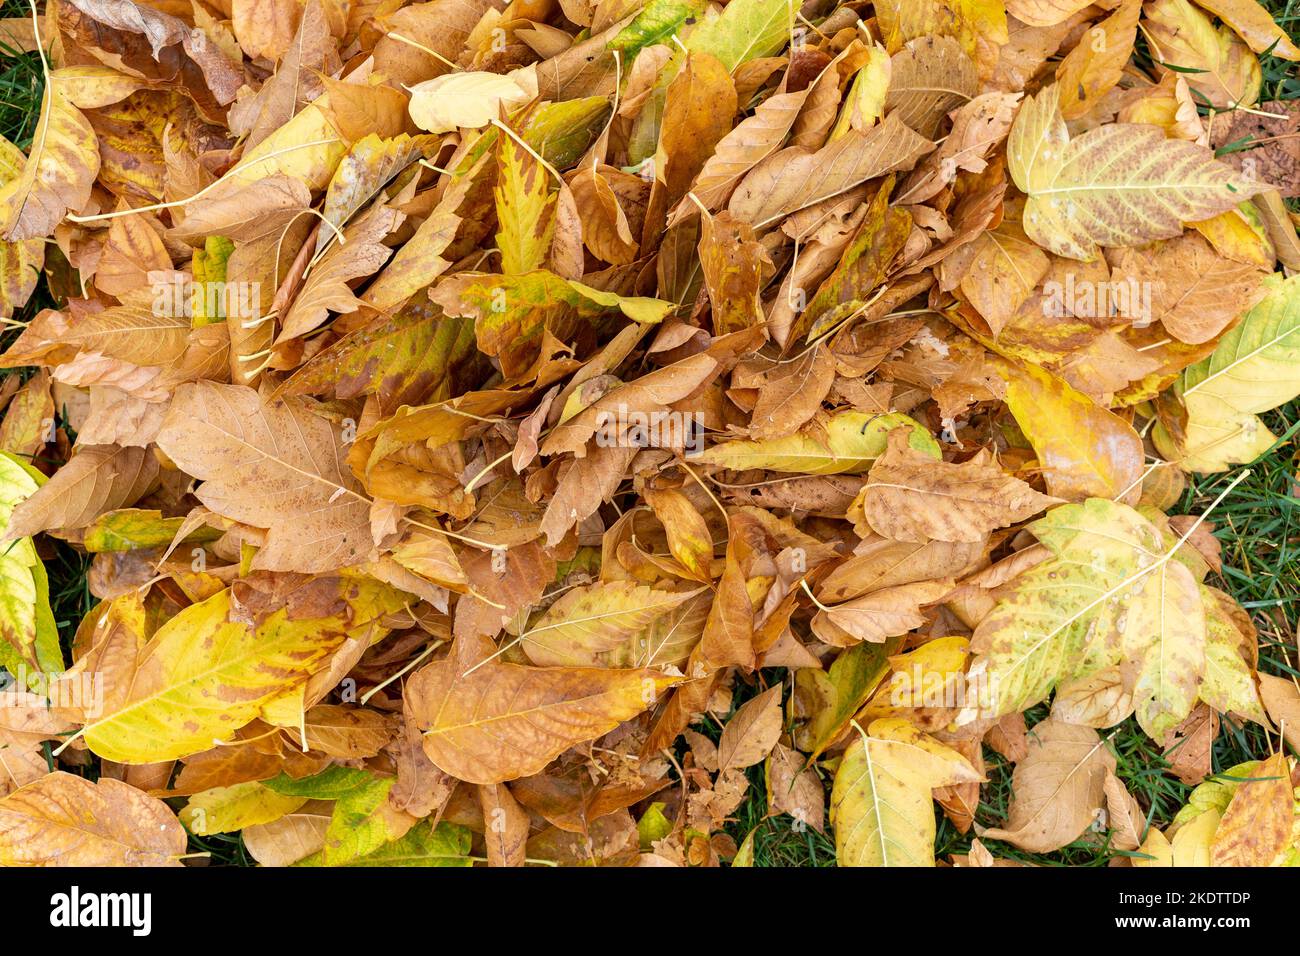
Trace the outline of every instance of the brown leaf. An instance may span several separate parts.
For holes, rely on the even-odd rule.
[[[266,544],[253,559],[253,567],[271,570],[326,571],[361,560],[370,547],[369,503],[345,463],[342,430],[297,400],[267,404],[251,388],[202,382],[179,388],[158,439],[160,448],[174,461],[203,481],[196,495],[209,508],[232,519],[268,529]]]
[[[595,739],[656,702],[659,694],[679,681],[650,670],[610,670],[595,668],[537,668],[491,661],[478,666],[452,658],[425,666],[411,677],[406,689],[406,708],[424,736],[424,751],[435,764],[452,776],[470,783],[493,784],[537,773],[568,747]]]
[[[718,770],[725,771],[731,768],[743,769],[765,759],[775,745],[782,729],[781,686],[774,686],[741,706],[724,728],[718,746]]]
[[[953,542],[978,542],[993,530],[1022,521],[1044,510],[1057,500],[1033,490],[1027,484],[1003,472],[985,451],[961,465],[935,461],[909,447],[906,428],[890,432],[888,450],[872,467],[859,499],[865,518],[875,532],[893,540],[916,542],[935,540]]]
[[[893,113],[880,124],[864,132],[855,130],[817,151],[791,146],[770,156],[755,167],[739,184],[727,207],[734,217],[761,229],[796,211],[838,195],[862,182],[896,171],[910,169],[920,157],[935,147],[910,129]]]
[[[27,536],[43,531],[83,528],[102,513],[134,504],[154,486],[159,473],[158,461],[151,449],[138,447],[92,446],[81,447],[76,455],[34,494],[16,507],[8,529],[10,539]]]
[[[490,866],[522,867],[525,862],[527,842],[530,830],[528,815],[515,800],[504,783],[477,787],[478,799],[483,812],[487,853]]]
[[[1012,778],[1012,798],[1006,828],[985,829],[981,838],[1007,841],[1032,852],[1050,852],[1074,841],[1093,823],[1105,797],[1105,781],[1115,768],[1115,760],[1101,738],[1092,729],[1058,722],[1050,718],[1035,726],[1030,732],[1028,754],[1016,766]]]
[[[186,833],[172,811],[163,803],[120,781],[102,778],[96,785],[78,776],[60,771],[41,778],[0,800],[0,862],[7,866],[180,866],[179,856],[186,851]]]

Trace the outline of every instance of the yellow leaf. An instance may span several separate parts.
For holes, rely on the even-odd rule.
[[[1007,406],[1035,451],[1049,492],[1062,499],[1079,500],[1090,497],[1112,498],[1133,504],[1138,498],[1145,457],[1141,440],[1131,425],[1066,383],[1035,365],[999,365],[999,371],[1007,380]]]
[[[327,99],[323,96],[306,106],[290,120],[248,152],[220,181],[222,189],[253,186],[261,180],[278,174],[301,182],[313,191],[326,189],[339,163],[348,152],[349,144],[325,111]]]
[[[1167,139],[1161,130],[1148,125],[1116,123],[1094,128],[1072,140],[1059,110],[1059,87],[1053,85],[1023,102],[1008,139],[1008,166],[1017,186],[1029,196],[1022,221],[1026,232],[1036,243],[1063,257],[1087,261],[1097,257],[1097,246],[1132,246],[1181,234],[1183,223],[1209,218],[1233,207],[1264,188],[1216,160],[1208,148],[1184,141]]]
[[[307,802],[307,798],[281,795],[256,782],[246,782],[227,787],[213,788],[191,796],[178,815],[181,821],[191,833],[200,836],[238,831],[251,826],[269,823],[293,812]]]
[[[653,625],[698,594],[699,590],[676,592],[656,589],[626,581],[611,581],[572,589],[563,595],[530,627],[520,637],[522,648],[532,662],[540,666],[607,666],[617,661],[626,666],[638,657],[657,657],[649,646]]]
[[[871,415],[854,411],[846,411],[833,416],[819,433],[811,428],[790,436],[759,440],[736,440],[720,443],[708,449],[696,459],[703,463],[733,470],[757,468],[810,475],[863,471],[885,452],[887,433],[898,425],[912,425],[911,438],[914,445],[938,458],[938,448],[932,437],[913,420],[902,414]]]
[[[523,104],[536,95],[536,82],[526,70],[507,75],[484,72],[455,72],[424,81],[410,88],[409,112],[416,125],[427,132],[442,133],[461,127],[481,128],[497,118],[501,107],[509,108]]]
[[[10,318],[16,310],[26,304],[36,286],[45,258],[45,243],[40,237],[13,242],[0,241],[0,318]],[[6,139],[0,136],[0,194],[12,182],[20,178],[27,159],[20,150]]]
[[[1184,371],[1177,388],[1187,412],[1184,440],[1176,444],[1160,424],[1152,432],[1158,449],[1189,472],[1223,472],[1232,464],[1249,462],[1270,448],[1276,439],[1258,416],[1300,395],[1300,277],[1284,279],[1272,274],[1263,281],[1265,295],[1238,324],[1221,337],[1213,354]]]
[[[106,759],[135,764],[174,759],[209,749],[215,741],[226,740],[271,704],[321,670],[354,629],[367,634],[381,613],[403,606],[395,592],[360,579],[326,578],[306,586],[346,602],[346,615],[303,617],[284,605],[255,624],[233,619],[229,589],[189,607],[167,621],[145,645],[134,668],[134,676],[119,707],[85,725],[84,737],[91,750]]]
[[[935,821],[932,789],[983,779],[962,755],[922,733],[902,718],[886,718],[875,721],[850,744],[837,769],[831,795],[831,823],[834,828],[838,866],[934,866]]]
[[[1177,73],[1206,102],[1219,109],[1254,106],[1258,100],[1262,77],[1259,62],[1244,42],[1227,25],[1215,26],[1207,14],[1187,0],[1154,0],[1145,5],[1144,33],[1152,47],[1157,69],[1169,75],[1172,67],[1180,68]]]
[[[0,549],[0,664],[16,676],[23,665],[38,672],[62,669],[62,657],[49,601],[48,584],[44,568],[31,537],[22,537]],[[44,481],[44,476],[8,452],[0,454],[0,528],[7,529],[15,507],[35,493]]]
[[[1236,713],[1255,721],[1263,726],[1268,726],[1268,719],[1256,685],[1252,667],[1248,662],[1255,652],[1257,635],[1248,615],[1228,594],[1201,584],[1201,590],[1206,616],[1206,668],[1199,692],[1200,698],[1221,714]],[[1262,688],[1265,675],[1260,675]]]
[[[878,699],[872,701],[860,716],[870,719],[886,716],[904,716],[899,710],[949,706],[946,695],[959,692],[959,685],[954,682],[962,680],[969,655],[969,640],[961,637],[945,637],[928,641],[906,654],[893,655],[888,659],[894,673]]]
[[[877,4],[875,10],[886,47],[895,53],[909,40],[937,35],[957,37],[966,52],[973,56],[982,42],[995,46],[1007,43],[1009,38],[1004,0],[886,0]]]
[[[501,269],[504,274],[520,275],[540,268],[544,265],[556,226],[555,208],[556,200],[550,172],[511,136],[499,135],[497,139],[498,178],[495,195],[498,222],[497,245],[501,252]]]
[[[1100,102],[1102,97],[1118,83],[1131,57],[1142,0],[1122,0],[1116,11],[1083,34],[1075,48],[1057,66],[1056,83],[1060,91],[1060,107],[1065,119],[1074,119],[1087,113]]]
[[[1216,16],[1235,31],[1257,53],[1267,53],[1291,61],[1300,61],[1300,50],[1277,22],[1272,14],[1255,0],[1196,0],[1197,4]]]
[[[1203,236],[1219,254],[1235,262],[1251,265],[1265,271],[1272,271],[1280,256],[1274,245],[1264,212],[1268,204],[1267,193],[1215,217],[1192,224],[1193,228]]]
[[[867,61],[854,76],[841,108],[839,117],[827,141],[834,141],[851,129],[864,130],[874,125],[883,114],[886,97],[889,89],[891,70],[891,61],[885,47],[875,44],[869,48]]]
[[[1292,840],[1295,800],[1291,783],[1291,766],[1285,753],[1279,752],[1260,762],[1250,775],[1252,779],[1244,780],[1238,785],[1216,830],[1211,848],[1211,860],[1213,866],[1268,866],[1284,851]]]
[[[1186,567],[1173,559],[1177,549],[1165,549],[1159,530],[1129,506],[1095,497],[1083,503],[1059,506],[1028,527],[1054,555],[1019,575],[1004,588],[1004,596],[980,622],[971,640],[977,657],[970,678],[986,680],[994,699],[962,712],[963,722],[984,710],[987,717],[1019,711],[1044,698],[1058,682],[1081,680],[1124,663],[1125,689],[1134,695],[1142,728],[1161,742],[1190,711],[1204,670],[1205,617],[1195,579]]]
[[[40,119],[36,128],[28,158],[19,175],[0,186],[0,239],[9,242],[42,238],[53,234],[55,227],[69,211],[79,211],[89,200],[93,184],[100,168],[100,154],[95,132],[86,118],[57,83],[46,83]]]

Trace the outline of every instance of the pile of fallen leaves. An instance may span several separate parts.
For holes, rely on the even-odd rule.
[[[1259,673],[1252,620],[1222,589],[1212,514],[1168,517],[1193,473],[1245,465],[1277,442],[1259,415],[1300,395],[1300,243],[1282,197],[1300,191],[1293,111],[1261,99],[1260,54],[1300,61],[1300,51],[1255,0],[853,0],[443,0],[405,5],[399,0],[52,0],[3,32],[41,57],[45,99],[28,154],[0,141],[0,308],[18,316],[42,275],[55,302],[7,337],[5,411],[0,431],[0,661],[13,679],[0,698],[0,865],[179,863],[194,839],[233,833],[263,865],[753,864],[755,842],[726,832],[755,787],[779,825],[832,832],[840,865],[934,864],[937,814],[970,832],[990,748],[1014,764],[1009,818],[947,863],[993,866],[999,844],[1039,853],[1094,839],[1148,864],[1297,862],[1294,768],[1282,748],[1205,782],[1163,831],[1120,780],[1106,731],[1132,716],[1187,784],[1205,780],[1221,716],[1291,733],[1300,715],[1294,684]],[[42,558],[67,545],[89,554],[94,608],[61,644]]]

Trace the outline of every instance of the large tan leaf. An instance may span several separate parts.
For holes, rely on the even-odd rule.
[[[866,180],[886,175],[891,172],[911,169],[918,159],[935,147],[891,114],[880,124],[865,131],[854,130],[817,151],[792,146],[773,154],[757,165],[738,185],[727,207],[733,216],[761,229],[798,210],[835,196]]]
[[[249,183],[234,182],[212,190],[186,205],[183,222],[169,230],[169,236],[183,240],[199,240],[210,235],[221,235],[237,242],[250,242],[272,234],[277,236],[285,230],[290,222],[301,216],[311,203],[311,192],[302,182],[283,174],[277,174]]]
[[[986,451],[961,464],[939,461],[910,447],[908,434],[901,428],[890,433],[887,452],[873,464],[859,499],[866,521],[876,533],[894,540],[921,543],[931,540],[954,542],[975,542],[983,540],[992,530],[1026,520],[1057,501],[1032,489],[1024,482],[1004,472]]]
[[[844,646],[860,640],[882,644],[887,638],[904,634],[925,624],[926,618],[920,607],[938,603],[953,589],[950,580],[921,581],[881,588],[834,606],[822,608],[812,621],[813,630],[821,640],[834,646]]]
[[[103,513],[134,504],[154,486],[159,472],[158,462],[151,448],[89,445],[79,448],[74,457],[34,494],[16,507],[8,529],[8,538],[26,537],[41,531],[82,528]]]
[[[230,518],[268,530],[266,543],[252,560],[255,568],[309,572],[329,571],[365,560],[371,546],[369,524],[370,504],[346,464],[342,424],[334,424],[297,399],[266,404],[252,388],[201,382],[179,388],[157,440],[160,448],[190,474],[204,481],[195,494],[207,507]]]
[[[1029,300],[1048,271],[1050,263],[1047,255],[1026,237],[1020,224],[1004,220],[997,228],[983,232],[960,256],[940,261],[936,270],[943,288],[959,287],[962,293],[982,316],[996,338],[1025,302]]]
[[[405,691],[406,707],[424,736],[424,749],[430,760],[450,775],[470,783],[495,784],[537,773],[570,746],[593,740],[656,703],[659,694],[679,681],[652,670],[563,667],[538,668],[492,661],[466,673],[472,666],[454,657],[425,666],[410,678]]]
[[[777,366],[768,373],[759,388],[751,418],[750,435],[757,439],[769,439],[789,434],[805,424],[820,408],[834,380],[834,359],[829,349],[819,345],[786,363]]]
[[[855,548],[854,555],[830,571],[818,584],[817,597],[827,603],[841,601],[875,590],[941,578],[955,577],[979,564],[984,556],[983,541],[972,543],[952,543],[937,541],[923,543],[899,542],[872,535],[866,538]]]
[[[718,771],[723,772],[731,768],[743,769],[765,759],[776,744],[782,730],[781,688],[778,684],[743,704],[725,726],[717,747]]]
[[[690,599],[700,591],[665,591],[625,581],[612,581],[573,589],[562,596],[521,637],[522,648],[532,662],[540,666],[596,666],[622,657],[629,662],[647,649],[652,625]]]
[[[186,847],[186,834],[176,816],[164,803],[121,781],[103,777],[96,785],[81,777],[60,771],[52,773],[0,800],[0,866],[64,866],[77,867],[178,866]]]
[[[268,823],[252,826],[242,832],[242,839],[250,854],[263,866],[287,866],[317,852],[324,846],[325,836],[330,820],[329,803],[310,802],[299,810]]]
[[[654,156],[655,183],[652,190],[646,224],[647,234],[659,224],[660,210],[677,202],[685,193],[724,135],[729,132],[737,104],[735,85],[726,66],[716,57],[706,52],[695,51],[688,55],[680,70],[667,87],[658,143]],[[789,0],[774,0],[783,7]]]
[[[58,741],[72,731],[69,720],[52,710],[46,697],[12,687],[0,692],[0,797],[7,796],[14,791],[47,775],[50,771],[45,755],[45,741]]]
[[[1098,127],[1072,139],[1060,114],[1058,86],[1051,86],[1023,102],[1008,139],[1008,166],[1017,186],[1028,195],[1023,221],[1027,235],[1046,249],[1067,258],[1093,260],[1099,246],[1132,246],[1181,234],[1183,223],[1207,219],[1227,210],[1264,188],[1214,159],[1210,149],[1184,141],[1167,139],[1161,130],[1151,125],[1118,123]]]
[[[1078,839],[1094,821],[1105,802],[1105,781],[1116,765],[1115,758],[1094,729],[1066,724],[1050,718],[1035,725],[1028,735],[1028,753],[1016,766],[1012,776],[1012,798],[1005,827],[984,830],[982,838],[1007,841],[1032,852],[1051,852]]]
[[[716,209],[724,204],[741,178],[760,162],[778,149],[788,134],[808,95],[808,88],[800,92],[776,94],[766,99],[748,116],[722,137],[696,177],[691,190],[699,201],[710,209]],[[682,212],[688,211],[687,205],[681,205]]]
[[[951,110],[974,97],[979,90],[976,66],[954,38],[943,36],[926,36],[909,42],[891,57],[891,75],[885,105],[889,114],[924,136],[933,136],[940,122]]]
[[[1187,233],[1180,237],[1140,249],[1127,249],[1120,254],[1114,274],[1115,281],[1131,281],[1151,290],[1151,319],[1160,321],[1172,336],[1189,344],[1200,344],[1216,338],[1237,318],[1246,312],[1263,293],[1260,287],[1263,274],[1257,267],[1220,256],[1199,234]]]
[[[471,32],[491,6],[489,0],[432,0],[432,2],[410,4],[383,17],[381,22],[388,35],[381,35],[375,49],[376,61],[387,74],[400,83],[410,85],[452,70],[448,62],[459,56]]]
[[[5,353],[3,361],[6,366],[37,364],[51,366],[65,364],[86,353],[95,358],[103,357],[136,366],[166,366],[177,362],[185,352],[189,339],[190,322],[184,315],[172,310],[164,297],[157,308],[145,308],[133,305],[117,306],[76,318],[61,311],[47,310],[36,316]]]

